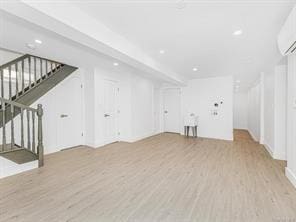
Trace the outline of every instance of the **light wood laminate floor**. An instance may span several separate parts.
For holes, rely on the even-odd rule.
[[[87,222],[109,222],[113,221],[146,222],[162,221],[171,222],[278,222],[296,221],[296,190],[287,179],[284,174],[285,162],[273,160],[262,146],[252,141],[245,131],[235,131],[235,142],[218,140],[185,138],[176,134],[162,134],[134,143],[117,143],[96,149],[85,147],[80,147],[45,156],[45,167],[0,180],[0,221],[10,222],[14,221],[37,222],[62,222],[66,221]]]

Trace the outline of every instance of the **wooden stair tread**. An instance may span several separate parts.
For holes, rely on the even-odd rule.
[[[23,164],[29,162],[34,161],[38,159],[36,155],[29,151],[25,149],[21,149],[20,147],[16,145],[11,149],[10,144],[7,144],[4,150],[5,151],[7,151],[8,152],[0,153],[0,157],[1,156],[5,158],[18,164]],[[2,145],[0,145],[0,149],[2,152]]]

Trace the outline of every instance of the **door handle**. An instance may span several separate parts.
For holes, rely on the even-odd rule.
[[[61,114],[60,117],[61,118],[65,118],[69,116],[65,114]]]
[[[109,117],[111,115],[107,114],[104,114],[104,117]]]
[[[166,114],[169,112],[166,110],[163,112]]]

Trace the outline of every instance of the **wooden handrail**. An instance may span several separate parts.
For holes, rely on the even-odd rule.
[[[37,109],[32,108],[28,106],[22,104],[9,100],[8,100],[4,98],[0,97],[1,106],[2,105],[4,101],[5,104],[12,105],[13,105],[17,107],[32,111],[33,112],[37,112]]]

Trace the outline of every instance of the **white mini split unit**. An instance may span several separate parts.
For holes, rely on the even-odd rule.
[[[287,19],[278,36],[278,46],[281,53],[285,56],[294,52],[296,52],[296,6],[295,6]]]

